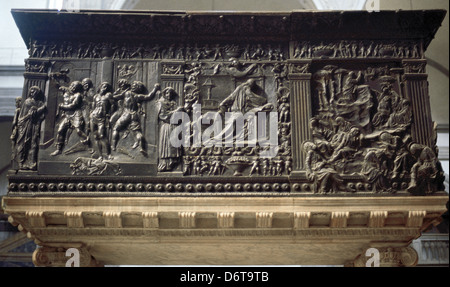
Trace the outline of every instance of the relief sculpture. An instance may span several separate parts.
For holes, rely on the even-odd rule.
[[[173,130],[174,126],[171,122],[171,118],[173,114],[183,109],[183,107],[178,107],[174,99],[176,97],[176,93],[172,86],[164,89],[161,93],[161,97],[157,103],[158,119],[160,123],[159,142],[159,154],[158,171],[162,172],[167,171],[171,171],[175,166],[181,158],[182,152],[180,148],[174,146],[171,142],[171,137]]]
[[[11,138],[15,168],[18,172],[57,177],[63,175],[96,177],[116,181],[123,175],[140,182],[131,184],[101,183],[108,191],[247,192],[307,192],[320,194],[357,192],[388,194],[399,192],[415,194],[431,193],[442,189],[443,172],[437,157],[437,148],[422,126],[429,119],[419,113],[427,95],[422,95],[426,88],[424,51],[427,43],[410,38],[397,40],[393,36],[370,40],[365,33],[354,38],[325,37],[326,33],[298,32],[295,24],[316,29],[317,21],[325,21],[320,17],[311,23],[303,22],[302,18],[282,17],[278,19],[240,15],[213,17],[209,15],[182,17],[178,14],[162,15],[157,13],[136,22],[132,15],[127,23],[109,16],[92,26],[107,31],[113,28],[129,34],[130,39],[86,36],[52,38],[31,36],[26,40],[30,55],[26,62],[24,96],[17,100]],[[328,21],[322,25],[348,25],[340,21]],[[229,32],[238,31],[239,37]]]
[[[19,165],[19,169],[24,170],[37,170],[37,165],[38,149],[39,145],[41,124],[47,111],[43,92],[38,86],[32,86],[29,90],[27,97],[23,103],[19,100],[16,101],[17,108],[16,111],[16,115],[13,122],[13,131],[11,137],[15,154],[15,158]]]
[[[353,70],[327,65],[313,75],[316,99],[316,113],[310,123],[313,140],[303,143],[303,150],[306,155],[305,165],[307,178],[314,183],[314,192],[320,193],[356,191],[357,186],[344,178],[356,177],[362,179],[359,183],[366,191],[393,193],[400,189],[407,189],[413,194],[422,193],[416,186],[420,184],[427,185],[443,175],[442,168],[438,168],[435,153],[428,147],[412,142],[410,131],[412,120],[412,113],[410,101],[403,93],[400,83],[390,69],[380,69],[376,76],[372,67],[364,70]],[[427,175],[427,180],[420,183],[416,182],[416,174],[421,171]],[[423,190],[432,190],[429,185]],[[413,152],[412,147],[419,150]]]
[[[68,88],[63,87],[61,88],[64,92],[63,99],[63,103],[59,104],[57,111],[57,117],[61,117],[61,120],[58,126],[56,140],[56,150],[50,155],[56,156],[62,153],[63,149],[66,144],[68,139],[70,136],[73,129],[75,129],[82,145],[87,146],[89,143],[89,138],[85,131],[86,121],[84,117],[82,108],[83,104],[83,87],[82,83],[78,81],[73,81]]]
[[[122,132],[126,133],[130,132],[134,133],[135,141],[131,149],[139,148],[140,153],[145,153],[144,140],[145,142],[142,132],[140,114],[141,111],[140,106],[143,102],[152,100],[160,89],[159,85],[155,86],[153,90],[148,94],[145,94],[145,87],[143,83],[135,80],[131,85],[130,89],[125,91],[121,94],[115,96],[114,99],[122,101],[122,113],[115,123],[113,123],[112,138],[112,150],[115,151]]]

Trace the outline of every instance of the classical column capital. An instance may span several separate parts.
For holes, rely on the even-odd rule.
[[[357,257],[353,262],[346,266],[361,267],[413,267],[417,265],[418,261],[418,255],[415,249],[411,247],[386,247],[376,248],[372,247],[367,249],[366,251],[359,255]]]
[[[98,262],[97,262],[86,247],[79,244],[72,244],[77,247],[59,246],[46,246],[38,247],[33,253],[32,259],[35,266],[42,267],[99,267],[102,265]]]

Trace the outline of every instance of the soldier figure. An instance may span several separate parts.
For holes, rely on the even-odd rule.
[[[64,99],[63,103],[58,106],[58,115],[60,110],[62,113],[62,120],[59,125],[57,132],[56,143],[56,150],[50,155],[55,156],[61,154],[66,141],[68,140],[67,133],[70,129],[75,129],[77,133],[80,138],[81,143],[85,144],[89,144],[89,139],[84,130],[85,122],[82,109],[83,103],[83,87],[82,83],[78,81],[73,81],[70,85],[66,92],[64,94]]]

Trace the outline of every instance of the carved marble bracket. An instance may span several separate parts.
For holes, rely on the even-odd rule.
[[[36,263],[43,267],[62,263],[66,248],[81,248],[81,254],[86,253],[101,264],[229,264],[346,264],[351,261],[356,266],[366,257],[355,259],[360,252],[371,247],[379,248],[382,265],[414,265],[412,257],[405,262],[408,249],[404,249],[411,241],[420,236],[421,232],[437,222],[446,208],[447,196],[413,197],[403,197],[353,198],[349,197],[257,198],[232,198],[228,197],[212,198],[150,198],[146,197],[110,198],[35,198],[7,197],[2,199],[5,210],[10,216],[10,221],[37,243],[45,248],[36,251]],[[248,250],[271,245],[275,240],[278,244],[272,246],[277,255],[264,252],[250,254]],[[143,249],[128,248],[125,255],[121,250],[127,246],[128,241],[138,242]],[[38,254],[44,254],[53,260],[46,261]],[[70,207],[65,205],[71,201]]]

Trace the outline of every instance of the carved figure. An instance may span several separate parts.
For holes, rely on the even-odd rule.
[[[255,159],[252,165],[250,172],[250,176],[254,175],[255,174],[259,175],[261,171],[260,164],[260,159],[258,158],[256,159]]]
[[[223,61],[224,59],[224,55],[222,47],[221,48],[220,44],[216,44],[215,49],[214,56],[214,60],[220,59],[218,58],[220,57]]]
[[[20,113],[20,109],[22,105],[22,97],[17,97],[15,100],[15,110],[13,119],[12,124],[12,130],[10,138],[12,145],[12,151],[16,150],[15,149],[18,133],[18,124]],[[12,159],[16,158],[15,157],[15,153],[13,151],[12,155]]]
[[[282,97],[281,99],[281,103],[279,107],[279,121],[282,122],[286,123],[290,121],[290,109],[289,98],[287,97]]]
[[[84,78],[81,82],[81,83],[83,87],[83,101],[82,106],[83,112],[83,116],[86,121],[89,121],[93,99],[96,93],[94,85],[91,79],[89,78]],[[88,129],[87,133],[91,132]]]
[[[401,146],[397,152],[395,157],[392,175],[392,179],[394,180],[398,178],[403,179],[410,172],[409,168],[414,164],[414,160],[410,152],[407,147],[410,145],[406,143],[402,145]]]
[[[341,101],[347,102],[348,101],[353,102],[356,98],[356,96],[358,84],[362,78],[362,74],[360,70],[357,76],[352,70],[347,76],[344,81],[341,97],[338,99]]]
[[[72,170],[72,174],[77,175],[119,175],[123,172],[118,164],[110,161],[104,160],[101,157],[96,159],[80,157],[78,157],[74,162],[69,165]]]
[[[128,130],[135,133],[136,141],[132,147],[133,149],[139,147],[140,153],[145,153],[144,144],[144,138],[141,126],[139,113],[140,109],[139,105],[143,102],[152,100],[160,90],[160,84],[155,84],[154,88],[148,95],[142,94],[146,91],[143,83],[138,81],[134,81],[131,86],[130,90],[127,90],[121,94],[114,97],[117,100],[123,100],[123,112],[114,125],[112,135],[112,150],[116,150],[121,131]]]
[[[444,177],[444,173],[432,149],[426,146],[422,146],[416,145],[421,149],[422,149],[416,163],[412,166],[411,171],[411,180],[408,187],[408,191],[415,194],[425,194],[431,193],[437,190],[442,184]]]
[[[397,108],[398,110],[391,114],[390,115],[385,125],[388,128],[398,128],[396,127],[404,128],[408,127],[411,124],[412,120],[412,113],[409,100],[405,99],[402,99],[400,103],[398,104]]]
[[[227,111],[232,113],[230,117],[226,117],[225,126],[221,133],[214,137],[220,139],[225,138],[225,141],[230,139],[225,135],[233,134],[234,128],[234,123],[237,117],[241,117],[249,112],[256,115],[259,112],[264,112],[273,110],[273,105],[267,102],[266,98],[257,94],[258,87],[254,79],[250,79],[240,85],[226,98],[219,104],[219,108],[222,113]],[[237,140],[244,140],[247,138],[248,132],[252,127],[248,126],[249,121],[247,120],[245,124],[248,127],[241,130],[236,130],[235,136],[232,143],[227,143],[231,145]],[[215,141],[212,138],[211,141]],[[213,142],[212,145],[216,145]]]
[[[256,64],[251,64],[247,67],[245,69],[244,65],[238,59],[234,58],[230,58],[230,63],[225,67],[225,71],[232,76],[237,78],[241,78],[255,73],[255,70],[259,71],[258,65]]]
[[[360,148],[361,136],[361,131],[357,128],[352,128],[349,133],[339,133],[333,137],[331,145],[334,151],[332,156],[329,162],[331,163],[336,161],[340,159],[346,159],[353,158],[358,151],[359,146]]]
[[[69,130],[75,129],[79,137],[82,144],[86,145],[89,143],[89,139],[84,130],[85,126],[85,120],[83,116],[83,88],[82,83],[78,81],[73,81],[70,85],[66,92],[64,94],[64,100],[58,107],[59,112],[62,114],[62,119],[57,129],[56,144],[56,150],[50,155],[55,156],[61,154],[64,146],[70,136]]]
[[[184,87],[184,107],[185,111],[189,113],[192,111],[193,105],[198,103],[199,99],[200,92],[198,88],[195,85],[191,84],[186,84]]]
[[[382,127],[388,120],[390,116],[393,111],[393,107],[396,107],[399,102],[401,97],[394,91],[392,85],[395,81],[394,77],[388,76],[384,76],[380,78],[381,82],[380,83],[382,91],[378,96],[378,105],[377,112],[374,116],[372,121],[372,125],[376,127]]]
[[[185,73],[189,75],[187,79],[187,83],[189,83],[193,85],[197,85],[198,83],[198,76],[201,74],[202,70],[202,64],[199,62],[195,62],[191,64],[191,67],[193,68],[185,70]]]
[[[131,84],[125,79],[120,79],[117,84],[118,84],[118,88],[114,91],[113,96],[113,104],[111,108],[112,110],[112,115],[110,119],[110,125],[113,127],[116,121],[119,119],[123,112],[123,103],[124,93],[130,90],[131,86]]]
[[[14,134],[15,152],[19,165],[19,169],[26,170],[37,170],[37,157],[40,135],[40,125],[45,116],[46,108],[44,101],[44,96],[40,88],[36,86],[32,86],[29,90],[27,97],[20,108],[16,124],[16,133]]]
[[[264,158],[263,160],[262,158],[262,164],[263,164],[262,168],[262,172],[264,176],[270,175],[271,170],[270,166],[270,162],[268,158]]]
[[[188,175],[192,174],[192,169],[193,157],[189,156],[184,156],[183,159],[183,175]]]
[[[343,179],[330,164],[328,159],[330,152],[330,146],[325,142],[321,142],[317,144],[310,142],[305,142],[303,145],[303,149],[306,154],[306,158],[305,162],[306,166],[306,173],[308,180],[314,182],[314,193],[327,193],[332,192],[345,191],[346,189],[343,183]]]
[[[361,173],[364,177],[367,183],[371,184],[373,192],[385,191],[388,187],[388,182],[386,178],[381,170],[379,161],[377,156],[374,151],[369,151],[366,155],[363,162]]]
[[[218,156],[214,157],[213,156],[213,160],[211,162],[211,167],[210,171],[208,175],[221,175],[223,172],[223,165],[220,157]]]
[[[170,119],[173,114],[174,113],[182,110],[182,107],[178,107],[178,106],[174,99],[177,95],[175,91],[172,87],[168,87],[163,90],[161,99],[157,102],[158,118],[160,123],[159,142],[159,154],[158,171],[163,172],[170,171],[174,169],[180,158],[182,154],[181,149],[173,146],[170,141],[170,137],[173,130],[175,126],[170,123]],[[196,170],[196,172],[202,172],[200,171]]]
[[[141,43],[137,48],[137,50],[132,53],[130,57],[133,58],[137,56],[139,56],[141,59],[145,57],[144,56],[146,52],[144,45]]]
[[[90,115],[90,130],[94,137],[97,144],[98,149],[99,157],[103,158],[103,150],[105,150],[106,154],[109,159],[111,158],[111,148],[108,134],[108,130],[109,119],[111,115],[112,87],[109,83],[105,82],[100,85],[98,92],[94,97],[92,105],[92,111]]]
[[[284,169],[285,173],[287,174],[285,175],[290,175],[292,171],[292,159],[291,157],[287,157],[284,163],[285,164]]]

